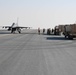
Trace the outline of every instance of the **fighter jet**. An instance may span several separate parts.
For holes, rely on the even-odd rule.
[[[21,29],[26,28],[26,29],[29,28],[30,29],[32,27],[24,27],[18,26],[18,23],[12,23],[12,25],[10,26],[4,26],[1,28],[9,28],[7,30],[12,32],[10,33],[15,33],[15,31],[18,31],[18,33],[21,33]]]

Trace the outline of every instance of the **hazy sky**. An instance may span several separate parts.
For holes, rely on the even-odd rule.
[[[0,0],[0,26],[10,25],[14,22],[17,22],[17,16],[19,19],[19,26],[30,26],[34,28],[39,28],[37,27],[46,28],[52,28],[57,25],[61,24],[65,24],[74,23],[76,22],[76,0]]]

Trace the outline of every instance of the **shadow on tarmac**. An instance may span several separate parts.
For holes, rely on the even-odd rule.
[[[6,33],[0,32],[0,34],[12,34],[8,32]]]
[[[19,34],[18,32],[12,33],[11,32],[11,31],[4,30],[0,30],[0,34]],[[39,34],[36,32],[21,32],[20,34]]]
[[[65,39],[65,37],[46,37],[46,40],[68,40],[70,39]]]
[[[7,32],[0,32],[0,34],[19,34],[19,33],[15,33]],[[26,33],[20,33],[21,34],[37,34],[39,33],[34,33],[28,32],[30,33],[24,32]]]

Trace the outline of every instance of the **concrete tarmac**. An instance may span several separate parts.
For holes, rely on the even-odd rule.
[[[75,40],[70,40],[64,39],[64,36],[47,35],[41,35],[43,34],[39,35],[37,34],[37,30],[26,30],[26,32],[24,32],[21,34],[10,34],[9,32],[5,34],[0,34],[0,75],[76,75],[76,40],[74,39]]]

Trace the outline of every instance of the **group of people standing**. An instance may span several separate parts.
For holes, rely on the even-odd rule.
[[[46,32],[47,35],[53,34],[54,33],[54,29],[51,30],[49,27],[47,30],[47,34]],[[38,28],[38,32],[39,36],[41,32],[42,33],[45,34],[45,29],[45,28],[42,29]]]
[[[40,28],[38,28],[38,33],[40,36]],[[45,28],[43,28],[43,35],[45,32]]]

